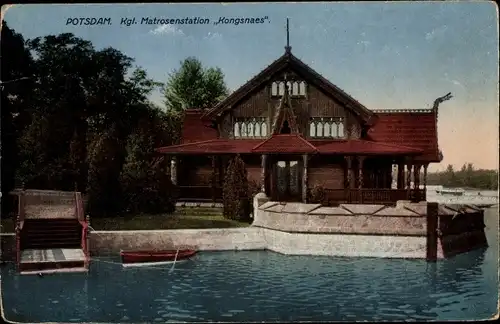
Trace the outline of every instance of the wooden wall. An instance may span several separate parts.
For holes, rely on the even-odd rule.
[[[320,156],[316,156],[311,159],[308,164],[308,188],[313,188],[316,186],[321,186],[327,189],[342,189],[344,188],[346,176],[345,171],[345,163],[342,158],[337,158]]]
[[[247,156],[243,156],[243,159],[245,163],[247,171],[247,178],[250,183],[252,181],[260,185],[261,179],[261,159],[260,155],[249,155]]]
[[[212,186],[211,180],[213,174],[213,170],[210,157],[204,156],[187,156],[180,158],[183,160],[179,160],[178,175],[178,182],[180,186]],[[260,155],[250,155],[241,157],[245,163],[247,171],[247,177],[248,181],[253,181],[259,185],[261,181],[261,159]],[[225,164],[216,172],[222,172],[221,176],[223,177],[227,168],[227,161],[220,161]]]

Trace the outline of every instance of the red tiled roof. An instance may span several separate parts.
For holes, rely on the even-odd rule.
[[[418,154],[422,153],[422,150],[403,146],[364,140],[345,140],[341,141],[337,140],[311,140],[310,142],[315,146],[320,154],[323,153],[356,154],[364,154],[368,155],[373,154],[381,155],[386,154]]]
[[[436,117],[434,111],[428,111],[424,112],[377,112],[378,119],[377,123],[368,131],[369,138],[377,142],[383,142],[417,148],[423,150],[423,154],[418,158],[431,162],[439,162],[440,158],[437,138]]]
[[[201,118],[204,112],[203,110],[199,109],[186,109],[184,113],[183,120],[181,144],[203,141],[212,140],[218,138],[218,134],[217,130],[208,126],[209,124],[207,123]]]
[[[317,152],[317,149],[310,143],[299,135],[295,134],[278,134],[272,136],[268,139],[262,142],[253,148],[251,152],[260,153],[312,153]]]
[[[252,149],[263,141],[260,139],[216,139],[212,140],[202,141],[197,142],[171,146],[158,148],[156,151],[160,153],[169,154],[219,154],[226,153],[230,154],[243,153],[252,153]]]

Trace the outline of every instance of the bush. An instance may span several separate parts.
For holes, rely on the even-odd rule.
[[[261,185],[257,182],[252,180],[248,182],[248,195],[250,202],[252,202],[255,195],[261,191]]]
[[[244,162],[238,154],[234,159],[231,160],[228,166],[223,187],[223,214],[225,218],[236,220],[249,220],[250,211],[250,204],[247,175],[247,171]]]
[[[313,203],[324,203],[324,202],[326,198],[326,193],[322,185],[316,185],[310,192],[310,202]]]

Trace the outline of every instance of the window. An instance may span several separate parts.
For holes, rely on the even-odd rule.
[[[267,136],[267,124],[266,118],[262,117],[256,118],[239,118],[235,121],[234,126],[234,138],[261,138]]]
[[[293,84],[292,91],[292,96],[298,96],[299,94],[299,84],[298,82],[294,82]]]
[[[288,91],[289,89],[289,95],[293,97],[305,97],[306,95],[306,83],[303,81],[287,81]],[[279,97],[283,96],[285,89],[285,81],[276,81],[271,84],[271,96],[274,97]]]
[[[309,131],[310,137],[317,138],[328,138],[337,139],[344,138],[344,122],[343,118],[329,118],[320,117],[316,118],[311,118],[309,126]]]
[[[316,124],[314,123],[310,123],[310,137],[315,137],[316,135]]]
[[[305,96],[306,94],[306,83],[302,81],[302,82],[299,83],[299,95],[301,96]]]
[[[271,88],[271,95],[273,96],[277,96],[278,94],[278,84],[275,82],[273,82]]]
[[[329,137],[334,135],[332,134],[331,136],[330,130],[331,124],[329,123],[325,123],[324,126],[323,133],[325,137]]]
[[[234,136],[236,137],[240,137],[240,123],[236,122],[234,124]]]
[[[265,121],[261,123],[261,137],[266,137],[267,135],[267,125]]]
[[[254,130],[255,137],[260,137],[261,135],[261,123],[255,123]]]
[[[278,96],[283,96],[284,94],[284,82],[280,82],[279,85],[279,89]]]

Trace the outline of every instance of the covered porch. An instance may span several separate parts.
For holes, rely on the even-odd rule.
[[[333,206],[344,203],[381,204],[393,205],[399,200],[421,201],[426,199],[425,194],[427,163],[418,159],[421,150],[388,144],[362,140],[332,141],[308,141],[299,135],[291,134],[274,135],[266,140],[241,140],[221,139],[162,148],[157,151],[161,154],[166,154],[171,161],[170,173],[172,182],[178,186],[179,201],[190,202],[221,202],[225,172],[229,161],[236,155],[240,155],[245,162],[247,168],[249,181],[253,181],[269,198],[275,201],[317,202],[327,206]],[[317,187],[321,187],[323,193],[319,201],[312,201],[316,198],[312,193]],[[422,169],[424,189],[420,189],[420,176]]]
[[[398,158],[388,157],[344,156],[331,156],[304,154],[302,155],[262,155],[262,173],[263,191],[273,201],[315,203],[320,203],[326,206],[334,206],[347,203],[366,204],[378,204],[393,205],[399,200],[406,200],[414,202],[424,201],[426,197],[426,182],[427,164],[420,164],[400,157],[397,164]],[[310,175],[317,170],[321,171],[320,176],[327,185],[317,185]],[[420,171],[423,170],[422,188],[420,188]],[[314,191],[318,191],[318,187],[321,192],[320,197],[315,197]],[[327,164],[326,161],[334,161],[336,164]]]

